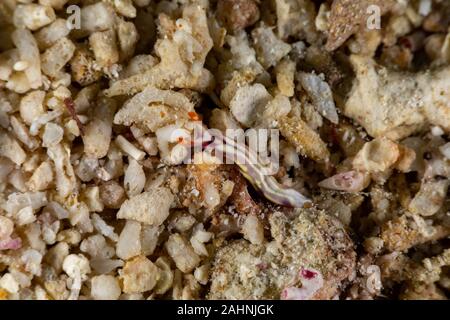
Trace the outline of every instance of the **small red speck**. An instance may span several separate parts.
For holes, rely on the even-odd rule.
[[[317,273],[310,270],[304,269],[302,269],[301,272],[302,277],[306,279],[311,279],[316,277]]]
[[[269,266],[265,263],[261,263],[257,264],[258,269],[261,270],[266,270],[268,267]]]
[[[130,130],[128,130],[122,133],[122,134],[127,140],[131,141],[135,140],[134,136]]]
[[[191,120],[195,121],[199,121],[200,119],[199,115],[195,112],[188,112],[188,116],[189,116]]]
[[[331,137],[331,141],[333,144],[337,144],[339,143],[338,130],[338,129],[335,124],[331,125],[330,135]]]
[[[177,143],[181,143],[179,144],[183,143],[184,139],[183,137],[178,137],[177,141],[179,142]]]
[[[412,49],[413,48],[413,44],[412,44],[411,40],[406,37],[402,38],[399,41],[401,45],[408,49]]]

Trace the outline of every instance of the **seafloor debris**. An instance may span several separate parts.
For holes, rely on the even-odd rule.
[[[275,0],[159,1],[142,0],[0,0],[0,299],[137,299],[446,299],[450,293],[449,251],[450,219],[449,187],[450,183],[450,1],[434,0]],[[80,20],[65,13],[79,5]]]

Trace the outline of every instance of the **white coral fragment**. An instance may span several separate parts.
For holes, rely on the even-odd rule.
[[[330,86],[318,75],[311,73],[300,72],[298,76],[300,82],[303,88],[308,94],[312,100],[314,105],[323,117],[335,124],[337,124],[339,121],[338,115],[334,101],[332,92]]]
[[[242,124],[249,127],[256,121],[256,115],[258,112],[262,112],[265,105],[269,102],[272,97],[271,96],[263,85],[259,84],[252,85],[247,85],[239,88],[230,103],[230,109],[234,117]]]
[[[200,258],[195,252],[191,245],[187,241],[186,239],[179,234],[172,234],[169,238],[165,245],[168,252],[170,256],[174,261],[178,269],[186,273],[191,272],[194,268],[198,266],[200,262]]]
[[[116,253],[118,257],[124,260],[127,260],[131,258],[140,254],[141,252],[141,240],[140,242],[141,225],[140,223],[132,220],[128,220],[119,237],[116,249]]]
[[[114,117],[114,123],[130,126],[134,123],[146,132],[153,132],[162,127],[178,120],[188,119],[188,113],[194,111],[194,106],[186,96],[177,92],[169,90],[162,90],[152,87],[147,87],[145,90],[128,100],[122,108],[118,111]]]
[[[272,28],[265,26],[260,27],[256,28],[252,31],[252,36],[254,40],[254,44],[259,62],[266,68],[274,66],[284,57],[290,52],[291,46],[278,38],[273,32]]]
[[[59,145],[52,146],[47,149],[47,153],[50,159],[54,162],[54,166],[56,177],[56,188],[58,192],[62,197],[66,197],[72,192],[77,189],[76,179],[72,165],[70,161],[70,149],[65,145],[60,143]]]

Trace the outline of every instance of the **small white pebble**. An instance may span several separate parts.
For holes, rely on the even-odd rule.
[[[423,264],[425,268],[429,271],[432,271],[433,269],[433,264],[432,264],[430,259],[428,258],[427,258],[423,260]]]
[[[195,269],[194,274],[195,279],[200,283],[200,284],[205,285],[208,283],[209,278],[209,274],[210,266],[207,264],[205,264]]]
[[[84,255],[80,254],[71,254],[66,257],[63,263],[63,270],[72,278],[83,277],[87,275],[87,274],[91,272],[89,261]]]
[[[22,225],[26,225],[34,222],[36,219],[34,212],[31,206],[27,206],[18,211],[15,217],[17,225],[22,226]]]
[[[54,109],[57,108],[60,102],[59,101],[56,97],[52,97],[48,99],[47,103],[47,107],[52,108],[50,109]]]
[[[424,17],[428,16],[431,13],[432,9],[432,5],[433,5],[431,0],[421,0],[419,4],[419,10],[418,10],[420,15]]]
[[[263,243],[264,241],[264,229],[262,224],[259,220],[255,215],[248,215],[242,227],[242,233],[244,234],[244,238],[251,242],[253,244],[254,244],[258,245]]]
[[[45,129],[43,137],[43,146],[45,147],[49,147],[57,145],[63,138],[64,132],[64,130],[58,125],[51,122],[49,122],[45,125]]]
[[[158,154],[158,150],[157,139],[154,137],[146,137],[146,138],[142,140],[142,144],[145,150],[149,155],[154,156]]]
[[[22,61],[18,61],[13,65],[13,69],[16,71],[20,72],[25,70],[29,67],[29,63],[27,61],[21,60]]]
[[[439,148],[441,153],[448,159],[450,160],[450,142],[447,143]]]
[[[71,96],[71,93],[69,89],[63,86],[59,86],[56,90],[53,91],[54,98],[55,97],[61,100],[72,97]]]
[[[10,293],[17,293],[19,290],[19,284],[15,278],[10,273],[6,273],[0,280],[0,288],[1,288],[9,292]]]
[[[106,275],[99,275],[101,276],[96,276],[92,278],[91,283],[91,293],[92,297],[96,300],[116,300],[120,297],[121,293],[121,289],[118,280],[114,276]]]
[[[138,161],[142,160],[145,156],[145,152],[144,152],[136,147],[131,143],[124,137],[122,135],[118,135],[115,141],[118,147],[127,154],[133,158]]]
[[[80,131],[78,126],[75,120],[71,119],[65,125],[66,130],[71,134],[77,137],[80,136]]]
[[[433,126],[431,129],[431,132],[433,136],[442,136],[444,133],[443,129],[441,127],[437,126]]]
[[[2,216],[0,216],[0,239],[8,238],[12,233],[14,230],[14,224],[12,220],[6,217]]]
[[[43,256],[39,251],[33,249],[29,249],[25,251],[24,251],[21,257],[21,261],[24,263],[26,271],[34,275],[40,276],[41,274],[41,263]]]

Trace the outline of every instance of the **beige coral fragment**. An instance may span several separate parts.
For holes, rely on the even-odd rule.
[[[311,158],[316,161],[320,161],[324,162],[328,161],[330,155],[326,144],[315,131],[310,128],[300,117],[283,117],[279,122],[279,128],[282,135],[291,143],[296,147],[297,151],[303,155]]]
[[[392,0],[336,0],[332,2],[331,13],[329,19],[330,25],[328,33],[328,39],[325,47],[327,50],[332,51],[340,47],[344,42],[361,28],[366,27],[369,22],[370,15],[374,12],[373,8],[378,8],[380,15],[384,14],[392,8],[394,1]]]
[[[114,123],[130,126],[134,123],[147,132],[153,132],[162,127],[175,122],[175,121],[189,118],[189,112],[194,112],[194,107],[191,101],[183,94],[169,90],[162,90],[152,87],[147,87],[145,90],[128,100],[122,108],[116,114],[114,118]]]
[[[102,158],[106,156],[108,152],[111,140],[112,130],[112,125],[115,108],[115,102],[111,99],[104,98],[99,100],[92,114],[92,119],[86,127],[83,137],[84,147],[84,152],[89,156],[95,158]]]
[[[208,91],[214,83],[212,74],[208,70],[203,67],[206,56],[213,46],[213,42],[209,33],[205,10],[199,6],[194,5],[184,7],[182,17],[174,32],[170,30],[162,30],[161,34],[167,34],[168,36],[158,40],[155,45],[155,50],[161,61],[154,67],[144,73],[138,74],[125,79],[114,82],[106,92],[108,96],[126,95],[139,92],[149,85],[163,89],[178,88],[187,88],[202,92]],[[185,22],[190,26],[190,31],[182,27]],[[160,26],[164,29],[164,25]]]
[[[21,165],[26,159],[26,154],[18,142],[9,134],[3,130],[0,130],[0,156],[4,156],[4,157],[8,158],[16,164]]]
[[[159,271],[157,266],[144,256],[139,256],[131,260],[126,263],[121,273],[121,277],[123,281],[123,291],[126,293],[140,293],[148,291],[153,289],[157,282],[159,278]]]
[[[168,188],[160,187],[143,193],[132,198],[124,202],[117,214],[117,219],[129,219],[144,223],[145,224],[156,226],[160,225],[165,221],[169,214],[169,210],[174,200],[174,196]]]
[[[350,57],[357,76],[344,107],[344,114],[353,119],[365,128],[372,137],[380,137],[384,136],[393,140],[399,140],[421,129],[428,123],[439,126],[446,132],[450,132],[450,67],[446,66],[439,69],[413,74],[392,71],[378,65],[370,58],[354,55]]]

